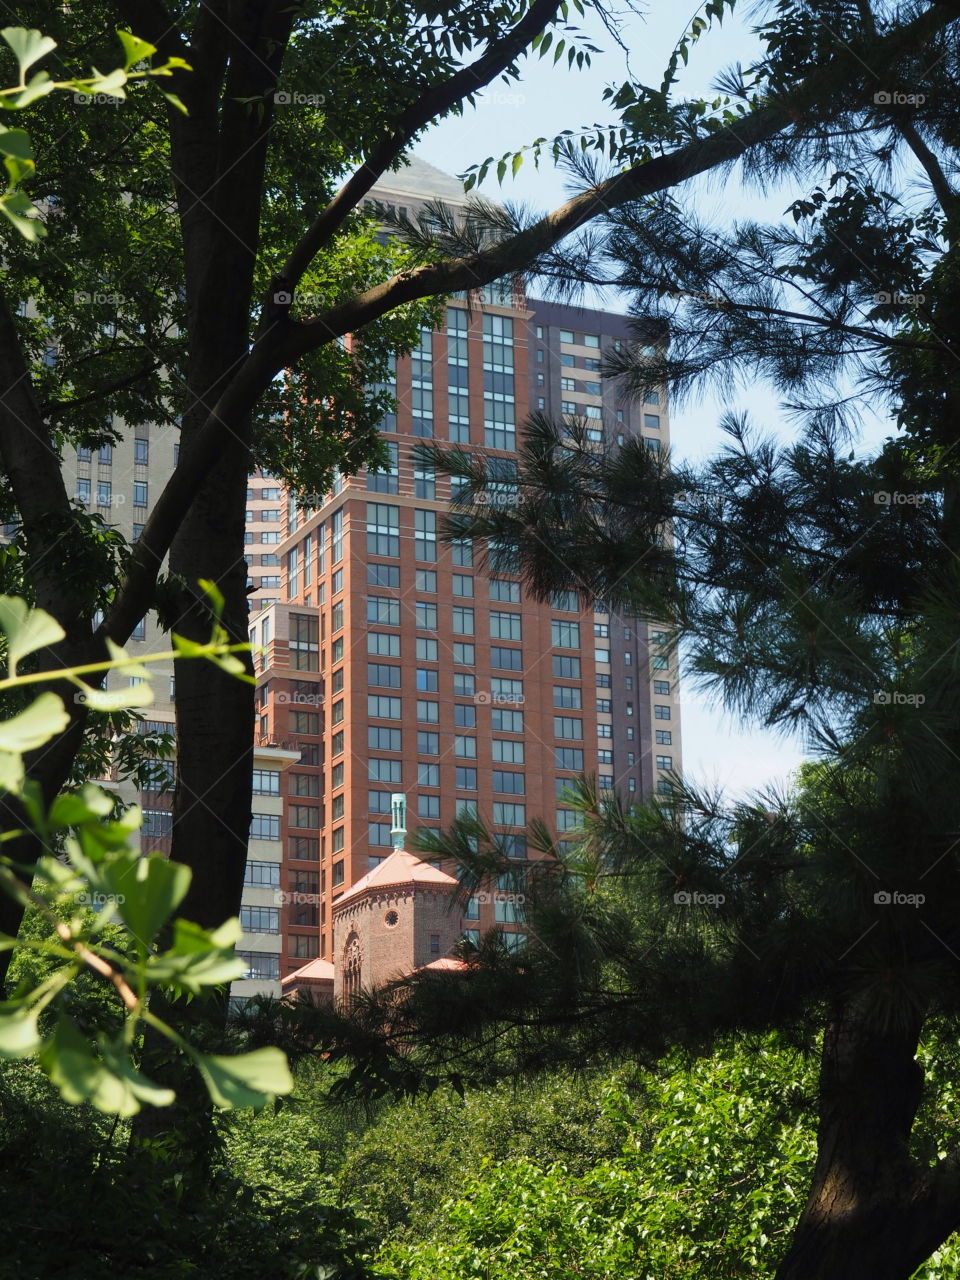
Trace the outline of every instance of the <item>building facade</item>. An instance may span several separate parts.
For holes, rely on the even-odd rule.
[[[475,813],[519,861],[527,857],[527,824],[539,817],[563,839],[576,820],[562,793],[581,772],[639,802],[667,788],[666,772],[679,768],[680,745],[675,683],[662,632],[563,591],[546,604],[530,599],[507,557],[494,548],[484,569],[479,547],[440,540],[441,521],[453,495],[450,480],[422,467],[413,452],[424,439],[484,452],[497,479],[490,500],[510,500],[519,428],[531,410],[585,419],[599,446],[641,436],[651,449],[667,449],[670,428],[661,396],[638,406],[600,375],[604,352],[631,340],[625,316],[529,300],[512,286],[489,288],[449,303],[442,329],[423,333],[416,351],[397,362],[392,390],[399,406],[381,425],[390,451],[390,469],[340,480],[319,509],[301,511],[276,479],[251,479],[248,532],[250,555],[278,558],[250,565],[254,601],[260,606],[250,619],[259,681],[258,745],[299,754],[284,776],[283,874],[289,884],[307,885],[317,901],[287,903],[279,923],[285,977],[317,958],[342,966],[334,918],[340,903],[391,854],[390,796],[401,791],[409,797],[409,828],[439,830],[464,813]],[[500,927],[509,946],[523,947],[526,935],[517,894],[503,893],[466,905],[461,931],[476,938],[488,927]],[[380,196],[412,212],[440,183],[421,165]]]

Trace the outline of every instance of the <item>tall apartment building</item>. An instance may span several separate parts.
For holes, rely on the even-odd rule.
[[[470,543],[443,544],[437,534],[451,495],[450,481],[417,464],[412,451],[426,438],[484,451],[492,460],[491,501],[510,501],[518,430],[531,409],[596,420],[597,443],[641,435],[652,449],[668,446],[666,404],[627,402],[599,374],[604,350],[630,340],[624,316],[529,300],[511,285],[486,288],[448,305],[443,329],[423,332],[417,349],[394,369],[397,410],[382,423],[392,462],[388,471],[339,481],[318,510],[302,511],[276,480],[251,479],[247,535],[255,602],[250,638],[260,650],[258,746],[297,755],[282,777],[285,797],[279,832],[283,887],[256,923],[283,940],[278,962],[257,955],[253,937],[240,944],[263,974],[287,976],[317,956],[333,962],[333,906],[391,852],[391,795],[406,794],[410,829],[446,827],[461,812],[477,813],[517,859],[527,857],[526,824],[541,817],[562,837],[575,820],[561,792],[582,771],[638,800],[665,788],[664,771],[680,766],[679,726],[673,678],[659,632],[564,591],[544,605],[529,598],[507,555],[495,547],[486,572]],[[375,194],[412,211],[427,197],[459,198],[459,184],[418,161]],[[524,945],[522,909],[505,894],[500,901],[468,904],[462,923],[467,933],[499,926],[512,947]]]
[[[120,423],[117,430],[123,437],[115,444],[94,449],[81,447],[64,451],[62,468],[67,491],[72,498],[134,543],[139,537],[152,505],[176,467],[179,448],[179,432],[175,427],[146,424],[130,432]],[[144,813],[139,836],[141,850],[170,853],[172,829],[172,791],[156,789],[138,793],[131,784],[120,784],[115,788],[126,803],[139,802]],[[152,702],[139,710],[145,732],[175,733],[173,661],[150,664]],[[160,629],[152,613],[138,625],[126,647],[132,656],[169,651],[171,638]],[[108,674],[105,687],[116,689],[141,682],[120,669]],[[171,778],[173,766],[171,761],[163,769]]]

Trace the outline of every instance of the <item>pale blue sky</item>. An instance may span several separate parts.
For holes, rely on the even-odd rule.
[[[462,172],[470,165],[531,143],[535,138],[612,120],[601,99],[604,86],[628,78],[625,55],[595,20],[589,22],[589,38],[604,51],[594,56],[592,68],[578,74],[548,59],[527,61],[520,85],[492,85],[475,109],[432,130],[416,148],[422,158],[452,174]],[[739,722],[709,706],[688,687],[681,694],[685,771],[696,779],[739,793],[783,782],[803,757],[802,744]],[[721,441],[717,423],[721,407],[747,409],[756,422],[787,439],[791,430],[778,410],[777,398],[761,385],[734,389],[723,405],[711,398],[671,415],[672,447],[676,455],[691,459],[711,454]],[[630,73],[634,79],[657,86],[670,53],[697,10],[655,3],[645,18],[625,17],[619,29],[630,50]],[[710,92],[717,70],[735,61],[748,62],[757,44],[742,16],[727,18],[722,27],[706,34],[694,49],[681,83],[684,92],[692,96]],[[739,217],[776,216],[790,203],[790,192],[757,193],[724,176],[723,180],[701,181],[693,190],[700,215],[722,222]],[[538,172],[528,163],[500,189],[492,176],[481,190],[490,197],[518,201],[545,212],[564,200],[567,180],[546,162]],[[870,446],[891,432],[887,425],[873,420],[861,446]],[[607,303],[614,310],[624,309],[613,297]]]

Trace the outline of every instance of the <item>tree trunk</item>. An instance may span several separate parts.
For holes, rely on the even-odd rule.
[[[799,1220],[789,1249],[776,1274],[776,1280],[907,1280],[960,1223],[955,1170],[946,1162],[936,1171],[923,1170],[909,1155],[910,1134],[922,1094],[923,1076],[915,1055],[923,1020],[919,1011],[897,1010],[881,1023],[883,1012],[868,1008],[864,996],[857,996],[837,1006],[825,1031],[821,1065],[818,1155],[807,1203]]]

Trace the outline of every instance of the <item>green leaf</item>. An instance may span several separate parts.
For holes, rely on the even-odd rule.
[[[0,128],[0,153],[11,156],[33,165],[33,154],[31,140],[29,135],[24,129],[10,129]]]
[[[55,799],[48,813],[48,824],[51,829],[57,829],[78,826],[83,823],[108,817],[114,808],[111,796],[102,787],[87,783],[80,790],[61,793]]]
[[[0,1058],[13,1059],[30,1056],[37,1051],[41,1043],[37,1023],[39,1008],[17,1008],[8,1012],[0,1010]]]
[[[108,862],[102,871],[101,882],[116,899],[117,912],[143,950],[147,949],[162,926],[186,895],[193,874],[188,867],[155,854],[142,857],[131,850],[123,855]]]
[[[22,758],[20,754],[4,750],[0,752],[0,789],[10,792],[18,792],[23,783],[25,772]]]
[[[42,34],[39,30],[14,27],[0,29],[0,34],[13,52],[19,64],[21,84],[24,80],[26,72],[30,67],[57,47],[57,43],[51,38]]]
[[[293,1082],[285,1055],[278,1048],[268,1047],[234,1057],[227,1057],[196,1054],[195,1058],[215,1105],[222,1109],[263,1106],[275,1096],[292,1092]]]
[[[0,596],[0,628],[7,637],[9,672],[11,676],[16,674],[17,665],[22,658],[40,649],[57,643],[65,637],[65,631],[54,618],[42,610],[32,609],[20,597]]]
[[[47,234],[45,226],[36,216],[36,210],[24,192],[9,192],[0,197],[0,211],[23,238],[31,242],[35,242]]]
[[[85,704],[95,711],[108,712],[150,705],[155,700],[151,686],[147,683],[113,690],[103,690],[82,684],[81,689],[75,696],[76,702]]]
[[[69,717],[60,698],[51,692],[45,692],[29,707],[11,719],[0,723],[0,751],[21,752],[32,750],[43,745],[65,729],[69,722]]]
[[[124,69],[128,71],[131,66],[152,56],[157,50],[155,46],[135,36],[130,32],[118,29],[117,34],[124,51]]]
[[[92,1047],[70,1019],[60,1017],[53,1035],[44,1046],[40,1054],[40,1063],[50,1080],[59,1090],[65,1101],[74,1104],[86,1101],[96,1089],[101,1067],[94,1054]]]
[[[138,1113],[143,1103],[156,1106],[169,1106],[175,1099],[174,1091],[159,1086],[138,1071],[130,1059],[128,1046],[122,1036],[113,1041],[99,1035],[97,1042],[101,1056],[97,1056],[93,1046],[70,1019],[60,1017],[53,1037],[44,1047],[40,1056],[41,1065],[67,1102],[74,1104],[86,1101],[105,1113],[129,1117]]]

